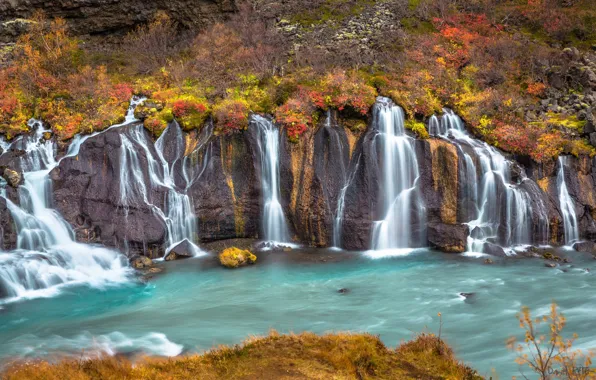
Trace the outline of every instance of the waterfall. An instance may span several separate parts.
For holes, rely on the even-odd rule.
[[[331,124],[331,111],[327,110],[326,119],[324,126],[327,131],[329,136],[333,139],[334,144],[338,149],[338,155],[339,159],[341,188],[338,195],[333,225],[333,234],[332,238],[333,248],[340,249],[342,240],[342,230],[345,202],[345,197],[347,190],[353,181],[359,165],[359,156],[354,167],[349,171],[346,167],[344,157],[349,158],[349,154],[344,151],[344,145],[341,140],[340,135],[333,127]]]
[[[69,225],[51,205],[51,181],[48,173],[57,165],[54,156],[56,150],[54,142],[43,138],[44,134],[48,132],[39,121],[31,120],[29,124],[35,132],[21,137],[7,148],[17,148],[28,152],[21,159],[21,165],[24,171],[24,183],[19,189],[20,207],[5,197],[7,205],[18,231],[17,251],[0,253],[0,298],[5,298],[4,302],[26,298],[50,296],[58,292],[62,285],[83,284],[97,287],[112,283],[121,283],[127,281],[130,271],[124,257],[115,251],[100,247],[76,243],[73,232]]]
[[[429,134],[448,140],[456,146],[463,157],[463,187],[462,192],[464,201],[472,206],[466,209],[467,222],[470,227],[470,234],[467,248],[469,252],[484,253],[490,244],[497,244],[507,247],[532,243],[532,200],[529,193],[519,186],[525,181],[530,181],[522,171],[519,183],[512,183],[511,165],[499,151],[486,143],[473,138],[468,134],[461,119],[451,110],[445,109],[441,118],[434,116],[429,120]],[[538,225],[548,228],[548,221],[544,204],[541,200],[536,202],[540,208]]]
[[[132,123],[138,121],[134,116],[134,112],[137,106],[141,103],[147,99],[144,97],[139,97],[135,96],[131,99],[129,107],[125,116],[125,120],[121,123],[113,125],[103,131],[94,132],[94,133],[86,135],[82,135],[78,134],[74,136],[73,140],[70,145],[64,158],[67,157],[72,157],[78,155],[81,146],[86,140],[99,134],[109,130],[127,125]]]
[[[280,201],[279,158],[280,132],[273,122],[259,115],[254,115],[253,121],[257,128],[258,134],[258,144],[260,152],[261,162],[261,181],[263,197],[263,207],[262,222],[263,236],[265,240],[279,242],[289,242],[289,235],[285,216]]]
[[[337,204],[336,214],[334,219],[333,232],[333,248],[341,248],[343,219],[345,204],[345,196],[348,189],[351,185],[354,179],[359,166],[360,156],[359,156],[354,167],[351,171],[339,193]]]
[[[557,184],[559,192],[559,202],[564,224],[564,230],[565,244],[570,245],[579,239],[579,231],[577,218],[574,203],[569,194],[565,178],[565,167],[568,166],[568,157],[564,156],[558,156],[559,169],[557,175]]]
[[[120,203],[124,209],[126,218],[130,208],[139,203],[149,206],[155,215],[159,216],[166,223],[167,231],[166,254],[178,244],[186,240],[193,248],[193,256],[201,252],[195,244],[197,227],[196,220],[190,198],[186,193],[186,189],[178,189],[174,182],[174,174],[164,157],[164,151],[165,145],[162,139],[171,129],[173,124],[162,134],[154,146],[141,124],[132,126],[120,134],[122,144],[120,149],[121,167],[126,169],[120,171]],[[166,191],[162,210],[152,198],[153,191],[162,188]],[[181,130],[176,126],[177,130],[171,133],[179,133],[181,138],[183,138]]]
[[[402,249],[422,245],[422,239],[414,233],[413,225],[417,223],[422,225],[425,214],[423,203],[416,186],[419,178],[419,171],[417,159],[414,147],[414,139],[406,135],[404,125],[404,117],[403,110],[385,98],[378,98],[374,111],[373,127],[379,132],[375,137],[375,145],[379,153],[381,177],[380,197],[384,216],[383,220],[375,222],[372,234],[372,250]]]

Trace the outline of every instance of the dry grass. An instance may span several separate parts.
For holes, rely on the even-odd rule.
[[[169,359],[147,358],[134,364],[124,358],[112,357],[83,361],[67,360],[54,364],[39,361],[16,363],[10,366],[0,377],[7,380],[36,379],[52,380],[127,379],[338,379],[483,379],[472,370],[456,360],[451,350],[433,334],[422,334],[394,349],[388,349],[376,335],[340,333],[321,336],[311,333],[283,335],[271,331],[270,336],[249,339],[241,345],[217,348],[203,354]]]

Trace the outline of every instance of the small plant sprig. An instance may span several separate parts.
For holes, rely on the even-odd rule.
[[[596,369],[590,369],[595,352],[591,350],[587,351],[572,348],[577,337],[574,333],[572,338],[565,339],[561,333],[566,325],[566,318],[559,311],[557,304],[552,302],[549,314],[541,317],[532,318],[529,307],[523,307],[521,311],[517,316],[520,327],[525,330],[525,336],[523,342],[518,342],[515,337],[510,337],[507,341],[507,347],[519,354],[515,361],[521,366],[528,366],[534,372],[538,374],[541,380],[549,380],[555,378],[562,378],[574,380],[596,379]],[[540,333],[546,323],[549,332]],[[522,372],[523,378],[528,379]]]

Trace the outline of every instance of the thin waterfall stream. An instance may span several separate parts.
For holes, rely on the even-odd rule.
[[[565,244],[568,246],[579,240],[579,231],[577,218],[574,203],[569,194],[567,187],[565,176],[565,169],[568,165],[568,157],[564,156],[559,156],[558,160],[559,168],[557,175],[557,183],[560,207],[563,219]]]
[[[280,201],[281,197],[280,192],[279,160],[280,138],[280,134],[279,130],[271,120],[258,115],[254,115],[253,119],[258,131],[258,143],[260,151],[261,163],[261,181],[263,197],[262,229],[264,240],[282,243],[288,243],[290,239],[286,219]]]

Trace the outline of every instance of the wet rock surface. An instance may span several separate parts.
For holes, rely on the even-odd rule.
[[[166,255],[164,259],[167,261],[170,261],[179,259],[188,258],[194,256],[194,248],[188,240],[184,240],[171,249]]]
[[[427,233],[428,241],[431,247],[447,253],[461,253],[466,251],[467,238],[469,234],[469,226],[462,224],[451,225],[439,223],[429,223]]]
[[[340,125],[336,113],[331,113],[330,119],[309,130],[298,144],[289,143],[282,131],[280,143],[280,200],[294,241],[310,246],[324,247],[333,245],[334,224],[341,190],[346,184],[340,246],[350,250],[370,250],[374,222],[383,219],[379,186],[381,157],[375,142],[378,131],[371,125],[363,134],[355,134]],[[173,174],[176,187],[189,195],[197,220],[198,241],[202,244],[228,239],[260,237],[261,231],[261,215],[263,206],[259,142],[254,128],[229,136],[216,135],[209,122],[200,132],[165,134],[162,138],[164,158]],[[164,222],[149,205],[142,202],[124,205],[119,197],[121,185],[121,133],[129,126],[108,131],[84,141],[78,156],[65,158],[51,174],[56,207],[73,226],[79,240],[101,243],[122,249],[127,241],[130,254],[142,253],[151,257],[163,257],[167,230]],[[422,245],[457,254],[466,250],[468,232],[474,237],[480,232],[468,229],[469,214],[460,211],[471,207],[462,189],[462,151],[445,139],[414,140],[413,144],[420,170],[418,185],[426,212],[426,221],[411,220],[413,231],[427,233]],[[564,236],[557,181],[557,162],[538,164],[523,161],[524,165],[513,165],[511,182],[528,195],[531,212],[529,220],[533,244],[562,244]],[[593,252],[594,248],[590,242],[596,237],[596,161],[588,157],[569,157],[569,170],[565,170],[565,180],[576,211],[581,238],[585,240],[576,250]],[[496,256],[507,256],[502,246],[507,234],[503,221],[497,238],[488,239],[483,246],[483,252]],[[148,194],[154,205],[163,210],[166,191],[158,187]],[[505,207],[502,186],[497,189],[501,209]],[[2,159],[19,162],[16,150]],[[284,247],[258,247],[283,251]],[[151,159],[144,153],[139,156],[140,160]],[[151,147],[149,155],[156,154]]]
[[[10,212],[8,208],[6,199],[0,197],[0,250],[8,251],[16,248],[17,240],[17,231],[16,226]]]
[[[77,156],[64,158],[58,167],[53,170],[50,175],[53,181],[55,207],[74,228],[79,240],[98,243],[127,250],[130,255],[141,254],[155,258],[163,256],[163,246],[167,232],[165,223],[152,206],[143,200],[144,195],[140,192],[135,192],[135,197],[126,201],[122,198],[122,186],[128,185],[121,183],[122,171],[131,169],[123,166],[120,133],[131,126],[111,130],[89,138],[83,143]],[[165,189],[155,189],[154,193],[146,195],[158,205],[165,200]],[[141,153],[138,158],[145,161],[149,158]],[[142,177],[147,179],[149,174],[144,172]]]

